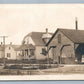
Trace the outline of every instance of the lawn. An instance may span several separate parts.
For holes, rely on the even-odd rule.
[[[50,67],[41,69],[42,68],[38,69],[40,68],[33,66],[36,67],[32,69],[32,67],[29,68],[29,65],[27,69],[22,69],[21,66],[21,64],[19,67],[21,68],[17,68],[18,66],[14,67],[16,66],[12,66],[12,68],[8,68],[7,70],[7,68],[3,69],[0,69],[0,75],[50,75],[63,74],[84,74],[84,65],[63,65],[65,66],[61,65],[63,66],[54,67]],[[42,66],[41,65],[41,67],[42,67]]]

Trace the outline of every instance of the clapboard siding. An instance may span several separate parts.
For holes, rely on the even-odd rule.
[[[56,46],[56,48],[54,48],[54,52],[52,51],[53,49],[50,49],[49,53],[50,55],[53,55],[49,57],[53,57],[54,56],[54,61],[59,62],[58,56],[60,56],[61,53],[61,63],[75,63],[75,51],[74,51],[74,43],[60,31],[59,30],[48,46],[48,48],[53,45],[53,46]],[[58,36],[59,34],[61,35],[61,43],[58,43]],[[68,61],[69,57],[73,58],[73,60],[70,60]],[[64,45],[67,45],[67,46],[64,46]],[[61,51],[61,48],[62,48],[62,51]],[[65,60],[65,59],[67,59]],[[68,46],[69,45],[69,46]],[[64,46],[64,47],[63,46]],[[53,52],[53,53],[52,52]]]

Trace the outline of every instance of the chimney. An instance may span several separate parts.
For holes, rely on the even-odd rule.
[[[78,21],[76,16],[75,21],[75,25],[77,31],[78,29]]]
[[[3,43],[1,41],[1,45],[3,45]]]
[[[48,33],[48,28],[46,28],[46,33]]]
[[[12,42],[10,42],[10,45],[12,45]]]

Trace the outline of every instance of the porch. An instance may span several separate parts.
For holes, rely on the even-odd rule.
[[[22,57],[22,60],[26,60],[35,59],[35,46],[34,46],[31,44],[23,44],[25,45],[21,45],[19,48],[20,54],[21,59]]]

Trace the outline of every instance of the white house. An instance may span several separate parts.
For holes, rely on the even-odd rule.
[[[47,48],[45,45],[46,45],[46,44],[52,36],[52,33],[50,33],[49,34],[48,29],[46,29],[46,32],[32,32],[25,36],[22,42],[23,47],[25,44],[26,46],[31,45],[32,47],[33,48],[26,47],[28,48],[24,48],[24,49],[26,56],[24,54],[25,58],[26,59],[31,59],[32,57],[38,60],[42,60],[47,59],[47,57],[45,53]]]
[[[5,58],[12,60],[16,60],[16,59],[20,60],[21,58],[20,54],[20,50],[18,49],[20,46],[21,45],[16,45],[8,44],[10,45],[6,45],[5,48]]]
[[[0,47],[0,58],[4,58],[4,48],[1,44]]]

